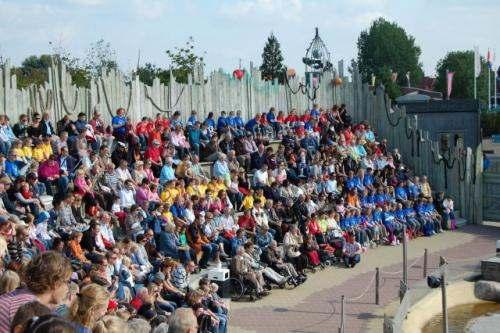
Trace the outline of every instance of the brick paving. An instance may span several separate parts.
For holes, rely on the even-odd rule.
[[[345,332],[366,332],[368,320],[376,319],[381,308],[397,299],[400,280],[403,274],[389,274],[401,270],[401,247],[383,247],[369,251],[359,266],[377,267],[377,261],[381,261],[381,305],[375,305],[374,287],[370,287],[368,292],[359,299],[353,300],[367,289],[374,276],[374,268],[365,271],[361,268],[349,269],[339,267],[331,268],[312,274],[306,283],[298,288],[290,291],[274,290],[272,295],[254,303],[233,302],[231,306],[230,332],[301,332],[305,333],[322,332],[337,332],[340,321],[340,301],[342,293],[346,296],[345,319]],[[500,226],[467,226],[456,232],[449,232],[432,237],[414,240],[409,242],[409,264],[414,263],[416,259],[422,258],[423,248],[429,248],[429,267],[438,267],[439,255],[450,259],[452,273],[477,268],[479,259],[495,254],[495,240],[500,239]],[[409,282],[410,288],[422,279],[422,268],[423,260],[419,259],[409,270]],[[393,264],[382,265],[392,259]],[[477,258],[478,260],[464,261],[469,258]],[[412,251],[413,247],[418,248]]]

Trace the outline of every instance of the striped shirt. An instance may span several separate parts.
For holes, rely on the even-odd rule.
[[[9,293],[0,296],[0,332],[10,332],[10,328],[12,320],[18,309],[22,305],[32,301],[36,300],[36,296],[32,292],[27,289],[17,289]]]

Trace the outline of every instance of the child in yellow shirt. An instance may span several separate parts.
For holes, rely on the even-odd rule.
[[[242,207],[246,210],[252,209],[253,208],[254,200],[254,193],[253,189],[250,189],[250,192],[244,198],[242,202]]]
[[[23,156],[27,159],[31,160],[33,156],[32,141],[32,139],[30,138],[25,138],[23,142],[23,148],[22,146],[23,152]]]
[[[42,142],[42,147],[45,159],[48,159],[53,153],[53,151],[51,143],[49,138],[44,138]]]
[[[44,150],[42,145],[43,145],[41,141],[37,141],[35,144],[35,146],[33,149],[32,153],[33,159],[37,161],[37,162],[41,162],[45,160],[45,155]]]

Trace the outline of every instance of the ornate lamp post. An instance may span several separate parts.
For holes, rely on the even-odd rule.
[[[331,71],[333,68],[331,61],[331,56],[329,51],[319,34],[317,26],[315,29],[315,35],[306,51],[306,55],[302,60],[305,65],[305,76],[306,80],[305,87],[305,93],[310,101],[314,101],[316,98],[316,92],[319,87],[319,83],[324,72]]]

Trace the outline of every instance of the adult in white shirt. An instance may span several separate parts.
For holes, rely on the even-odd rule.
[[[109,213],[107,212],[103,212],[101,218],[102,223],[100,225],[100,233],[102,237],[105,241],[111,243],[113,246],[116,242],[114,238],[113,232],[111,224],[111,217]]]
[[[124,187],[119,191],[120,202],[120,206],[123,208],[129,208],[136,203],[135,200],[135,192],[136,192],[133,184],[131,180],[127,180]]]
[[[259,188],[264,187],[269,185],[269,181],[268,166],[264,163],[261,168],[255,171],[253,179],[255,187]]]
[[[130,172],[128,168],[128,164],[126,160],[121,160],[118,168],[116,168],[116,174],[118,177],[122,182],[123,183],[128,180],[133,180]]]
[[[228,207],[225,207],[223,213],[221,217],[221,226],[222,224],[224,230],[235,234],[238,229],[239,229],[239,225],[235,222],[233,217],[231,213],[232,209]]]
[[[262,204],[259,199],[255,199],[254,204],[254,206],[252,210],[252,215],[254,218],[258,227],[262,227],[265,226],[269,228],[268,219],[268,217],[266,211],[262,208]]]

